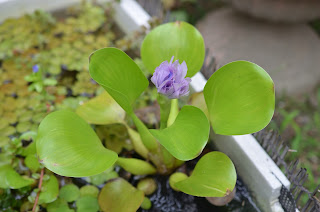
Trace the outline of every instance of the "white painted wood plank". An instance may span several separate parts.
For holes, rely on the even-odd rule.
[[[203,91],[205,85],[207,81],[203,75],[201,75],[203,74],[199,72],[195,74],[192,78],[192,80],[190,84],[193,89],[195,92],[199,92]]]
[[[144,11],[144,10],[136,1],[132,0],[121,0],[120,4],[116,4],[114,5],[115,9],[115,13],[114,18],[117,24],[120,28],[121,30],[127,34],[128,34],[138,29],[142,26],[149,28],[148,19],[149,21],[150,17],[148,13]]]
[[[290,187],[290,183],[283,173],[264,150],[252,135],[231,136],[215,135],[213,134],[212,138],[215,146],[221,151],[227,154],[232,160],[236,166],[237,172],[252,193],[253,196],[262,210],[267,212],[274,211],[283,211],[278,199],[282,185],[288,188]]]

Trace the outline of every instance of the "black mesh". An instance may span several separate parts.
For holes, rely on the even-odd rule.
[[[296,204],[295,200],[291,192],[284,186],[282,186],[280,193],[279,201],[281,205],[285,212],[295,212]]]
[[[320,195],[320,184],[312,193],[302,185],[308,180],[308,174],[306,169],[298,166],[300,160],[293,161],[288,165],[285,160],[285,156],[291,149],[288,147],[277,133],[278,132],[270,131],[263,130],[253,134],[257,140],[260,144],[279,167],[283,167],[285,171],[285,174],[291,184],[290,190],[289,190],[283,186],[280,195],[279,200],[285,212],[295,212],[295,208],[299,208],[301,212],[320,212],[320,201],[318,196]],[[297,205],[302,195],[308,195],[308,202],[304,205]]]

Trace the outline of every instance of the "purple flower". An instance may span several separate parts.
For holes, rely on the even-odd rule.
[[[37,73],[39,70],[39,66],[37,65],[35,65],[32,67],[33,73]]]
[[[185,78],[185,77],[187,73],[187,66],[184,60],[180,65],[178,60],[172,63],[174,57],[173,55],[169,64],[167,60],[163,62],[155,69],[155,71],[151,79],[153,83],[157,88],[158,92],[166,96],[171,99],[175,99],[189,94],[189,84],[191,81],[190,77]]]

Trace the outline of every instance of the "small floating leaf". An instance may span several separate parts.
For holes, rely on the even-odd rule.
[[[97,198],[99,193],[99,189],[95,186],[90,185],[86,185],[80,188],[80,194],[81,198],[83,196],[92,196]]]
[[[22,133],[27,131],[31,128],[32,124],[31,122],[27,121],[25,122],[19,122],[17,126],[16,127],[17,131],[20,133]]]
[[[24,156],[30,155],[32,154],[36,154],[36,142],[33,141],[33,142],[28,145],[27,147],[23,148],[22,147],[21,155]]]
[[[79,177],[95,175],[104,171],[113,165],[117,159],[117,154],[103,147],[101,142],[91,127],[81,118],[73,112],[65,110],[61,110],[52,113],[45,117],[45,118],[41,123],[39,127],[36,146],[39,159],[48,169],[60,175],[64,176]]]
[[[77,208],[77,212],[95,212],[99,211],[99,206],[98,199],[94,197],[90,196],[84,196],[77,200],[76,204]]]
[[[27,156],[24,161],[27,167],[33,172],[35,172],[39,169],[40,165],[38,161],[38,159],[35,153],[33,154],[31,154],[27,155]]]
[[[174,184],[179,190],[190,195],[204,197],[221,197],[225,196],[234,189],[236,182],[237,178],[235,168],[231,160],[224,153],[218,152],[210,152],[205,155],[200,159],[192,173],[190,177],[184,180],[178,182]]]
[[[0,136],[0,148],[1,148],[8,144],[10,141],[9,137],[5,136]]]
[[[33,131],[29,131],[24,133],[20,136],[20,139],[25,140],[32,140],[30,139],[34,140],[36,138],[37,134],[37,133]]]
[[[72,184],[69,184],[64,186],[60,189],[59,196],[60,198],[66,200],[68,202],[72,202],[78,199],[80,195],[80,191],[78,187],[76,185]]]
[[[104,212],[135,212],[140,206],[143,201],[144,197],[143,191],[138,190],[125,180],[121,178],[117,178],[106,184],[101,191],[98,198],[100,207]]]
[[[5,181],[9,188],[16,189],[18,189],[30,185],[35,182],[34,179],[26,177],[27,176],[20,176],[16,171],[11,168],[9,170],[8,168],[5,174]]]
[[[111,179],[116,178],[118,177],[118,173],[114,171],[113,170],[112,172],[113,168],[110,168],[104,172],[101,173],[97,175],[91,176],[87,179],[87,181],[97,186],[102,184],[107,181]]]
[[[16,129],[15,128],[11,126],[8,126],[2,129],[0,129],[0,136],[8,136],[12,135],[16,133]]]
[[[54,175],[50,175],[50,177],[48,180],[44,181],[43,182],[43,183],[39,197],[39,204],[48,203],[50,203],[56,200],[58,196],[59,192],[59,184],[57,179]]]
[[[46,208],[48,212],[74,212],[74,210],[69,208],[68,204],[65,200],[58,198],[58,199],[51,203],[50,202]]]
[[[0,188],[5,189],[9,188],[8,184],[6,182],[6,175],[7,171],[11,170],[12,168],[9,164],[8,165],[4,165],[0,166]]]

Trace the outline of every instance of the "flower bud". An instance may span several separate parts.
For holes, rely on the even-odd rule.
[[[167,61],[162,62],[155,70],[155,71],[151,79],[153,83],[157,88],[158,92],[166,96],[171,99],[175,99],[189,94],[189,84],[191,81],[190,77],[185,78],[188,69],[186,64],[184,60],[180,65],[178,60],[172,63],[174,56],[171,59],[170,63]]]

